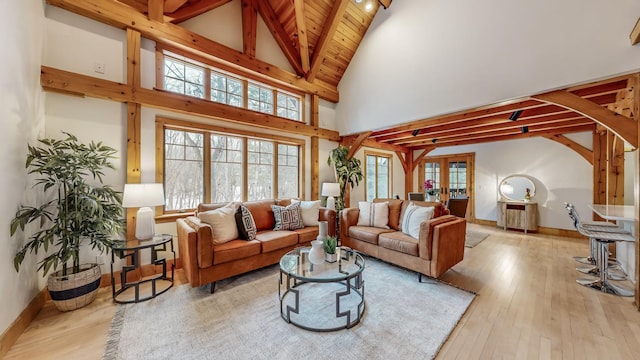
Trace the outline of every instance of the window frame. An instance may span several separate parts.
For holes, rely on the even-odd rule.
[[[204,203],[208,203],[211,198],[211,144],[210,135],[213,134],[243,138],[242,173],[243,178],[242,191],[242,201],[248,201],[248,184],[247,179],[248,157],[247,159],[248,149],[247,143],[249,139],[272,142],[274,150],[273,170],[272,194],[271,198],[278,199],[278,144],[298,146],[298,198],[305,198],[305,166],[304,162],[306,150],[306,140],[291,138],[282,136],[245,131],[236,129],[167,118],[162,116],[156,116],[156,164],[156,182],[164,184],[165,176],[165,152],[164,133],[165,129],[203,133],[204,137],[203,171]],[[194,209],[186,209],[166,210],[165,205],[156,207],[156,217],[183,217],[193,213]]]
[[[382,157],[388,159],[388,198],[392,197],[393,181],[393,154],[384,153],[365,150],[364,155],[364,196],[365,200],[369,199],[368,188],[367,165],[368,167],[367,156],[373,156],[376,158],[375,181],[375,195],[373,198],[378,198],[378,158]]]

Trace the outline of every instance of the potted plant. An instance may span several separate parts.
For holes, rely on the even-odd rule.
[[[328,236],[324,241],[324,250],[326,254],[326,261],[329,262],[333,263],[333,262],[337,261],[337,256],[336,252],[337,244],[337,238],[334,236]]]
[[[48,289],[52,299],[60,311],[73,310],[88,304],[95,299],[101,278],[100,266],[96,264],[81,265],[79,261],[80,244],[85,241],[101,253],[110,249],[114,242],[114,236],[122,233],[125,229],[120,194],[109,186],[103,184],[103,168],[115,169],[111,162],[116,150],[101,143],[92,142],[88,145],[80,143],[76,137],[65,132],[66,138],[62,140],[50,139],[39,139],[40,146],[28,146],[26,165],[29,174],[36,174],[37,178],[34,187],[42,190],[43,203],[35,206],[22,205],[11,222],[10,232],[12,236],[20,229],[24,234],[26,224],[35,223],[40,228],[28,237],[28,240],[14,256],[14,266],[17,272],[27,253],[37,253],[41,248],[47,253],[39,263],[38,270],[42,270],[43,276],[54,270],[48,277]]]
[[[436,197],[438,194],[438,189],[434,189],[434,181],[430,179],[428,179],[424,181],[423,188],[424,188],[426,197],[426,201],[437,201]]]
[[[360,160],[354,157],[348,158],[349,149],[346,146],[340,145],[338,147],[330,151],[327,162],[329,166],[333,165],[337,182],[340,184],[340,195],[338,199],[336,199],[336,211],[338,212],[345,208],[344,196],[347,190],[347,186],[350,185],[352,190],[363,178]]]

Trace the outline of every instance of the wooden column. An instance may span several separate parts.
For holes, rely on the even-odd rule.
[[[141,179],[141,173],[140,169],[141,163],[141,104],[129,102],[127,105],[127,172],[126,183],[140,183]],[[140,86],[140,46],[141,36],[139,32],[131,29],[127,29],[127,85],[131,86],[133,94]],[[127,238],[132,240],[135,236],[135,215],[138,209],[132,208],[128,208],[126,212],[127,230]]]
[[[310,136],[311,146],[311,169],[310,171],[311,189],[310,200],[319,199],[320,190],[319,189],[319,136]],[[319,99],[318,95],[312,94],[311,96],[310,125],[317,128],[319,127]]]
[[[640,244],[639,240],[640,226],[639,220],[640,216],[640,150],[636,149],[635,153],[634,196],[635,218],[635,226],[636,232],[635,236],[636,240],[636,252],[635,256],[636,264],[636,274],[635,305],[638,310],[640,310]],[[633,89],[632,94],[632,112],[631,117],[636,121],[638,134],[640,137],[640,74],[635,74],[630,82]]]

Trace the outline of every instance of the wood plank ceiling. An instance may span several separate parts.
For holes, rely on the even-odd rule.
[[[240,0],[242,9],[243,54],[253,59],[256,55],[256,23],[258,15],[262,18],[298,77],[310,83],[326,83],[336,88],[380,6],[387,9],[392,0]],[[359,141],[362,145],[402,152],[417,150],[428,151],[438,147],[498,141],[540,136],[567,143],[567,139],[559,138],[563,134],[596,130],[598,125],[589,115],[575,109],[560,106],[548,101],[544,94],[457,113],[425,119],[374,131],[363,136],[359,134],[345,137],[342,142],[347,144]],[[587,102],[585,106],[598,105],[621,115],[622,121],[628,121],[633,118],[631,102],[638,79],[637,73],[585,85],[564,89],[565,94]],[[232,0],[118,0],[151,17],[178,25],[182,22],[230,3]],[[637,137],[632,145],[637,147]]]

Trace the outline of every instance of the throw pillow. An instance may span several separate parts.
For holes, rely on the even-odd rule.
[[[274,213],[275,226],[274,229],[275,231],[284,230],[292,230],[299,229],[304,227],[301,211],[299,203],[295,203],[285,207],[276,205],[270,205]]]
[[[321,204],[321,200],[311,201],[301,201],[296,199],[291,200],[292,205],[299,202],[304,226],[318,226],[319,211]]]
[[[419,237],[420,229],[420,224],[424,221],[433,218],[434,210],[435,210],[433,206],[426,207],[409,204],[405,210],[404,215],[401,226],[402,232],[416,239],[420,238]]]
[[[230,204],[223,207],[213,210],[202,212],[198,214],[200,220],[210,225],[213,233],[213,244],[221,244],[239,238],[235,219],[236,207],[234,204]]]
[[[246,207],[241,205],[236,212],[235,217],[237,227],[240,238],[246,240],[256,240],[257,230],[255,222],[251,213]]]
[[[357,226],[371,226],[381,228],[389,229],[388,224],[389,215],[389,211],[388,202],[379,202],[375,203],[369,202],[365,202],[361,201],[359,204],[359,216]]]

